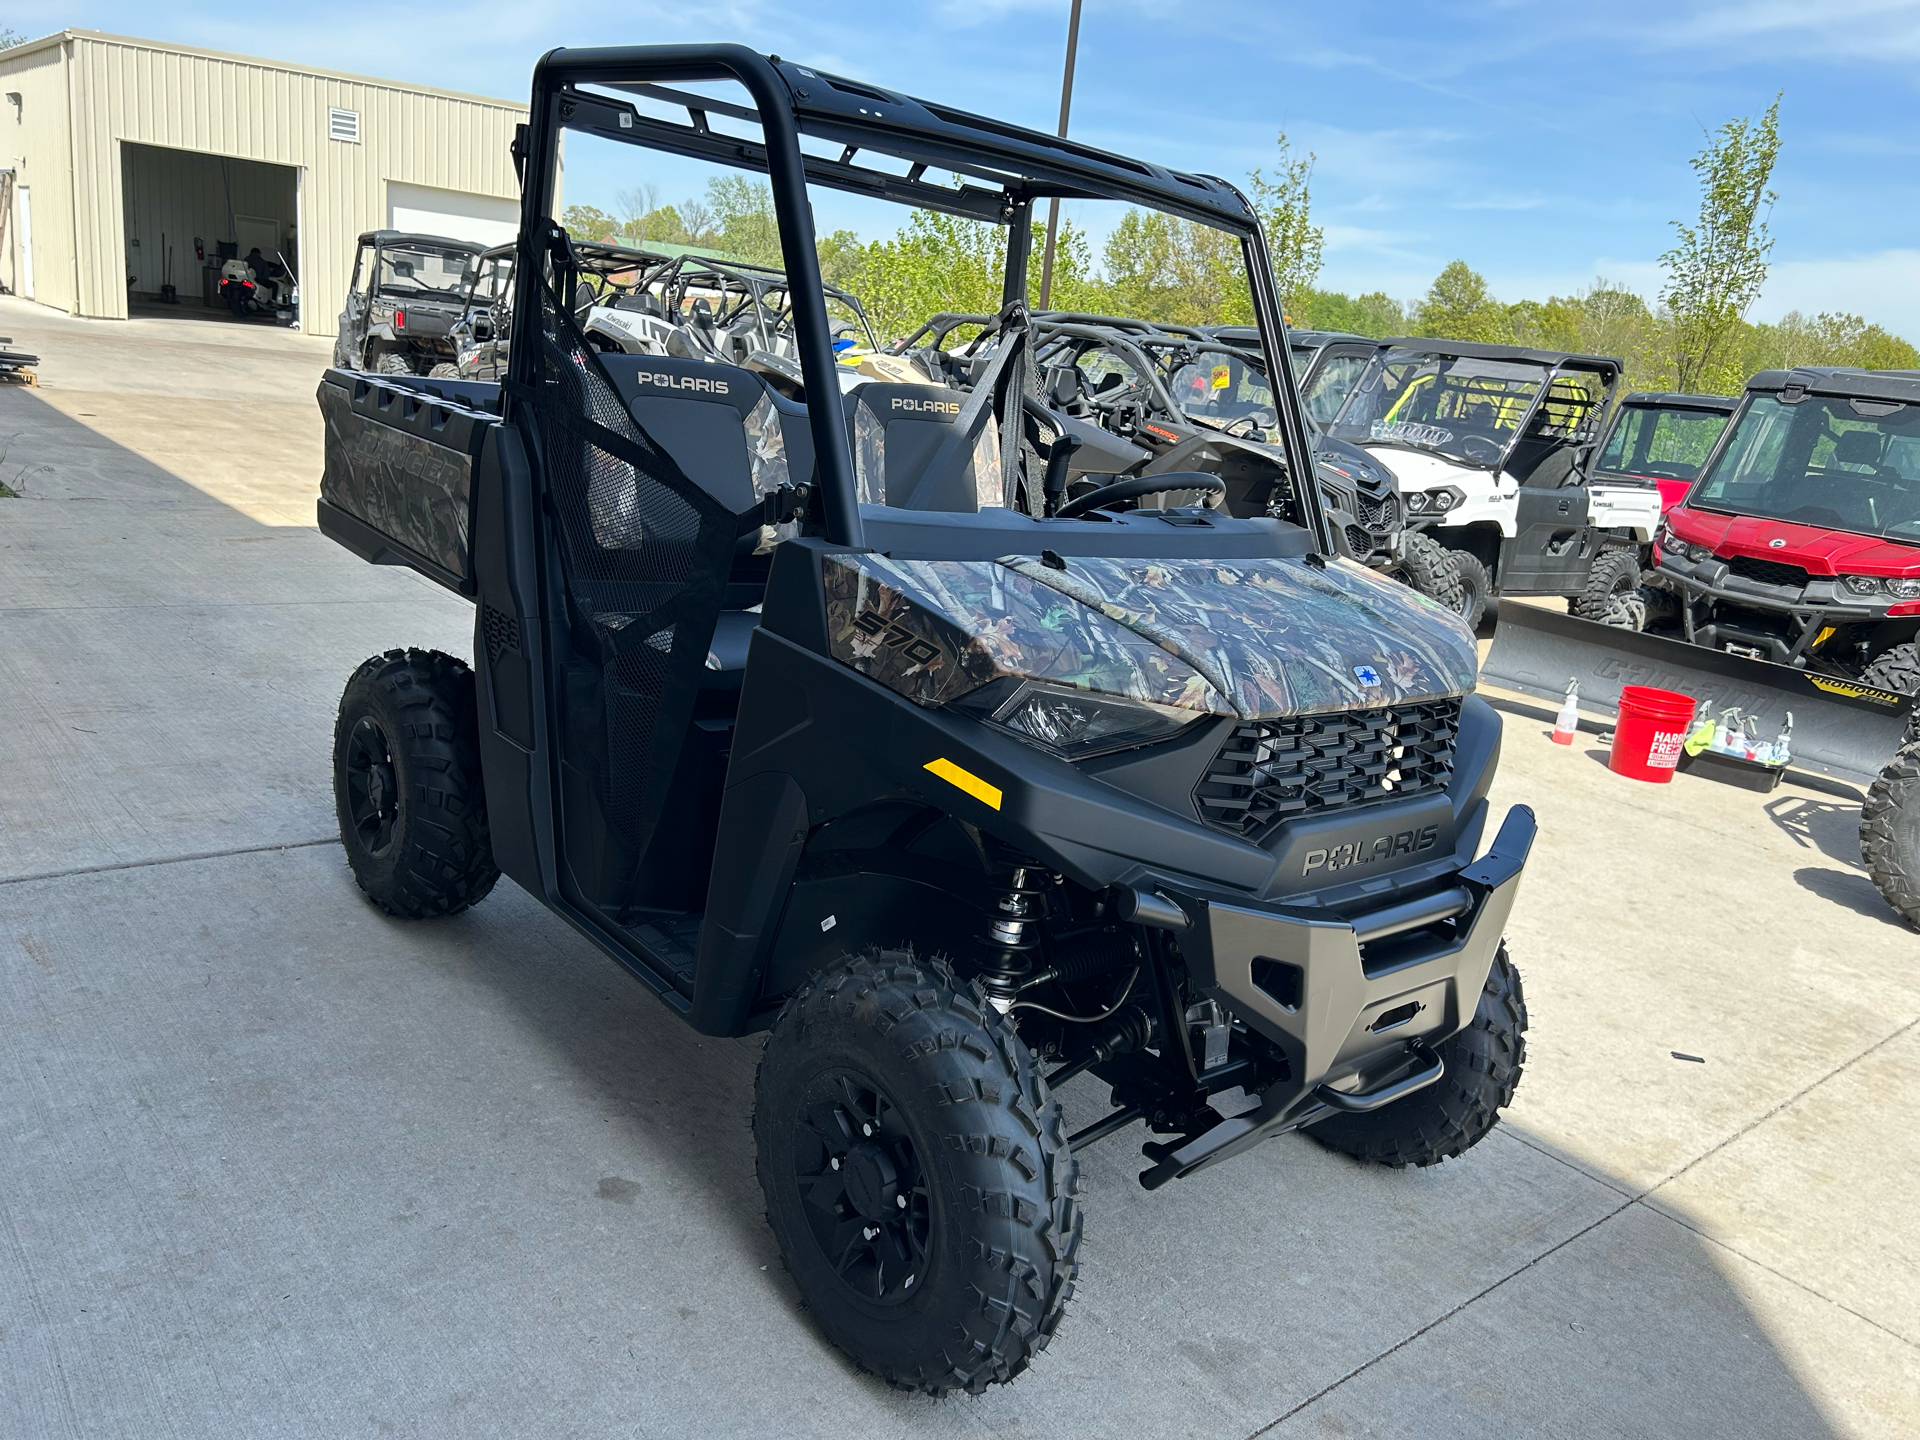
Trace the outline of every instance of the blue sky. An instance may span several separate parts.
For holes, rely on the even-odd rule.
[[[1281,0],[1086,0],[1072,133],[1095,144],[1233,178],[1271,160],[1277,130],[1316,154],[1315,217],[1326,229],[1325,286],[1414,297],[1454,257],[1484,271],[1502,300],[1569,292],[1601,274],[1653,294],[1672,219],[1692,217],[1698,198],[1687,162],[1708,128],[1733,115],[1755,115],[1784,90],[1773,274],[1752,319],[1773,319],[1789,308],[1851,310],[1920,341],[1920,193],[1914,184],[1920,144],[1920,0],[1612,0],[1602,5],[1512,0],[1417,5],[1355,0],[1332,5]],[[916,6],[853,0],[827,5],[735,0],[551,8],[512,0],[405,6],[406,20],[381,23],[379,7],[207,5],[181,0],[164,8],[79,1],[0,9],[0,22],[29,35],[71,25],[245,52],[508,97],[522,96],[533,59],[551,45],[730,38],[828,69],[1047,129],[1055,120],[1068,0],[928,0]],[[610,180],[576,171],[569,199],[610,201]],[[820,221],[874,231],[885,218],[865,209],[836,215],[823,200]],[[669,169],[653,177],[671,199],[685,187]]]

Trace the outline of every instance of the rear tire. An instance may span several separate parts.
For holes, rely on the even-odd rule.
[[[432,367],[428,373],[428,378],[459,378],[459,369],[454,363],[443,362]]]
[[[1647,608],[1641,594],[1641,565],[1637,550],[1615,548],[1603,551],[1593,562],[1583,594],[1570,598],[1567,611],[1572,615],[1611,627],[1640,631],[1647,627]]]
[[[1875,658],[1861,674],[1861,684],[1908,695],[1920,693],[1920,648],[1911,642],[1891,647]]]
[[[1514,1094],[1524,1067],[1527,1014],[1520,978],[1502,943],[1495,955],[1471,1025],[1436,1048],[1446,1067],[1441,1080],[1372,1114],[1342,1114],[1313,1125],[1306,1133],[1323,1145],[1363,1161],[1399,1168],[1409,1164],[1428,1166],[1463,1153],[1488,1135]]]
[[[1492,580],[1486,566],[1476,555],[1464,550],[1450,549],[1450,554],[1461,590],[1461,595],[1457,610],[1470,629],[1477,631],[1485,615],[1486,608],[1492,593]]]
[[[1860,833],[1862,859],[1870,879],[1886,901],[1908,924],[1920,929],[1920,741],[1904,745],[1881,771],[1862,806]]]
[[[388,351],[378,357],[373,368],[376,374],[409,375],[414,373],[412,366],[403,354]]]
[[[454,915],[485,897],[500,876],[492,855],[480,763],[474,674],[464,662],[437,651],[394,650],[364,662],[349,680],[341,699],[334,744],[334,785],[342,841],[357,882],[377,907],[402,918]]]
[[[803,1299],[831,1341],[894,1387],[939,1395],[958,1388],[977,1394],[1022,1372],[1052,1337],[1073,1289],[1081,1231],[1076,1164],[1067,1145],[1064,1121],[1030,1051],[972,983],[959,981],[944,962],[890,950],[843,960],[791,997],[769,1034],[757,1077],[754,1132],[768,1221]]]
[[[1451,611],[1461,612],[1463,604],[1461,580],[1455,561],[1455,554],[1421,532],[1407,532],[1403,537],[1401,560],[1389,573],[1410,587]]]

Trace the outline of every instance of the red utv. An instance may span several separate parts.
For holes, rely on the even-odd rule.
[[[1659,491],[1663,512],[1682,500],[1740,402],[1736,397],[1637,391],[1620,400],[1592,476],[1595,481],[1652,483]]]
[[[1920,373],[1807,368],[1758,374],[1685,499],[1667,512],[1658,537],[1651,583],[1674,598],[1669,623],[1688,641],[1904,694],[1920,693],[1920,659],[1914,640],[1920,629]]]

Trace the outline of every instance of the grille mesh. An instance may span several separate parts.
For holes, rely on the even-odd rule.
[[[1753,557],[1735,556],[1726,560],[1730,573],[1758,583],[1795,588],[1805,587],[1809,580],[1809,572],[1800,566]]]
[[[1355,559],[1365,559],[1375,549],[1375,542],[1368,532],[1357,525],[1347,525],[1344,533],[1349,547]]]
[[[1201,818],[1209,825],[1257,842],[1264,841],[1283,821],[1298,816],[1443,790],[1451,777],[1461,701],[1449,699],[1374,710],[1249,722],[1236,726],[1195,788],[1194,797]]]
[[[1368,530],[1377,534],[1391,532],[1399,527],[1399,501],[1397,496],[1391,494],[1375,497],[1362,493],[1358,497],[1359,516],[1362,523]]]

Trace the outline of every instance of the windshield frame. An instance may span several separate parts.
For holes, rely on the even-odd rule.
[[[1790,399],[1787,391],[1747,390],[1682,502],[1688,510],[1862,536],[1882,542],[1920,547],[1920,513],[1914,520],[1901,522],[1917,527],[1911,537],[1849,523],[1837,510],[1828,510],[1838,521],[1794,518],[1790,515],[1766,513],[1756,507],[1724,499],[1715,504],[1707,492],[1739,442],[1739,432],[1759,403],[1768,402],[1793,412],[1811,403],[1849,408],[1857,422],[1879,422],[1905,410],[1914,427],[1915,442],[1920,442],[1920,404],[1888,400],[1875,397],[1802,392]],[[1792,419],[1774,466],[1778,466],[1799,425]],[[1915,496],[1920,498],[1920,474],[1911,481]],[[1818,436],[1808,445],[1808,464],[1818,444]],[[1878,415],[1859,409],[1862,405],[1885,409]],[[1803,482],[1812,476],[1809,468],[1802,473]],[[1777,471],[1767,484],[1779,484]]]
[[[1034,202],[1060,198],[1117,200],[1214,226],[1236,239],[1279,413],[1282,446],[1296,477],[1314,473],[1306,426],[1298,410],[1273,264],[1257,213],[1242,190],[1216,177],[1188,174],[1104,152],[1081,143],[831,76],[736,45],[697,44],[552,50],[535,65],[527,131],[516,149],[524,162],[515,309],[537,314],[550,256],[564,264],[564,244],[555,240],[561,138],[566,130],[767,175],[794,312],[798,358],[807,394],[824,398],[838,391],[808,186],[818,185],[1007,226],[1004,311],[1027,329],[1026,289]],[[827,539],[837,545],[861,545],[864,535],[849,436],[838,406],[808,406]],[[532,394],[538,373],[535,326],[517,326],[511,345],[508,408],[515,409],[515,387]],[[1311,484],[1295,483],[1295,516],[1320,554],[1337,554],[1332,531]],[[739,85],[750,106],[666,88],[715,80]],[[686,115],[686,122],[639,109],[629,95]],[[906,174],[876,167],[867,155],[906,162]],[[961,177],[952,187],[923,179],[934,168]]]
[[[1527,353],[1515,347],[1507,354],[1487,354],[1445,346],[1428,347],[1403,340],[1382,343],[1323,432],[1330,436],[1359,446],[1382,446],[1419,454],[1435,455],[1466,468],[1485,470],[1497,476],[1506,471],[1518,446],[1527,438],[1541,409],[1552,396],[1554,383],[1564,376],[1584,375],[1596,378],[1603,389],[1585,440],[1575,443],[1589,447],[1598,443],[1605,431],[1601,424],[1619,379],[1618,365],[1601,357]],[[1375,437],[1370,433],[1359,436],[1339,433],[1353,406],[1378,387],[1374,382],[1392,364],[1404,363],[1408,357],[1420,366],[1437,360],[1447,365],[1435,378],[1442,378],[1459,362],[1524,366],[1538,370],[1540,377],[1510,433],[1504,437],[1495,460],[1477,460],[1438,445],[1424,445],[1405,437]],[[1475,433],[1472,437],[1496,444],[1496,436]],[[1508,347],[1480,347],[1498,351]]]

